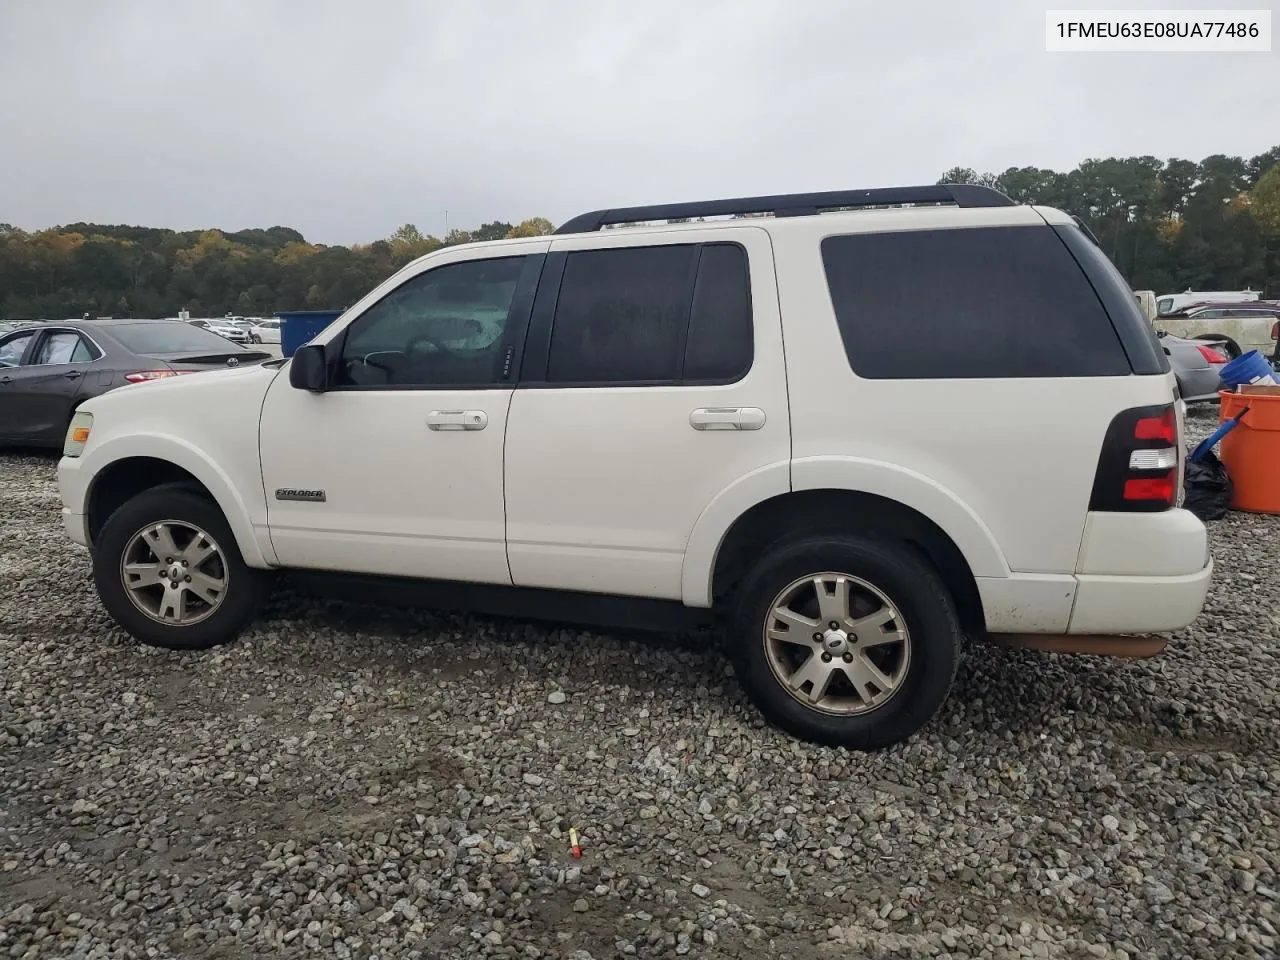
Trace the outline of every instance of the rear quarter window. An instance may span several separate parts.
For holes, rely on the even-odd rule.
[[[1133,372],[1124,348],[1095,290],[1061,239],[1047,225],[936,230],[829,236],[822,241],[821,253],[836,320],[850,366],[858,376],[871,379],[934,379],[1123,376]]]

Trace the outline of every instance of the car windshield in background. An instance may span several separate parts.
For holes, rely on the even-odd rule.
[[[175,322],[119,324],[110,327],[110,333],[129,350],[137,354],[176,353],[190,351],[214,352],[218,353],[238,350],[237,346],[221,336],[208,330],[191,324]]]

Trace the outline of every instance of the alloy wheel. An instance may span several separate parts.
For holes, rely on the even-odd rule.
[[[810,709],[841,716],[858,716],[882,707],[901,689],[911,662],[911,638],[902,613],[884,592],[865,580],[843,573],[827,571],[796,579],[777,594],[766,613],[762,637],[768,664],[779,683],[794,698]]]
[[[167,520],[143,527],[131,538],[122,554],[120,574],[127,595],[138,610],[157,622],[178,626],[187,626],[201,621],[212,615],[225,599],[229,578],[229,571],[220,547],[208,533],[195,525],[185,521]]]

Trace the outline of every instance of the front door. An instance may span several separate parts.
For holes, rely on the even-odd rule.
[[[279,562],[285,566],[370,574],[510,584],[505,551],[503,475],[504,435],[519,351],[546,241],[514,247],[515,254],[474,261],[446,252],[396,284],[325,341],[330,357],[331,389],[316,394],[291,387],[286,373],[276,378],[265,400],[259,434],[270,537]]]

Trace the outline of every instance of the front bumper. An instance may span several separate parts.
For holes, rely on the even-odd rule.
[[[86,515],[74,512],[66,507],[62,507],[62,520],[64,529],[69,538],[79,544],[86,547],[90,545],[89,540]]]
[[[81,458],[64,456],[60,459],[57,470],[57,475],[59,494],[62,501],[62,520],[64,529],[72,541],[88,547],[89,543],[87,517],[84,511],[87,500]]]

